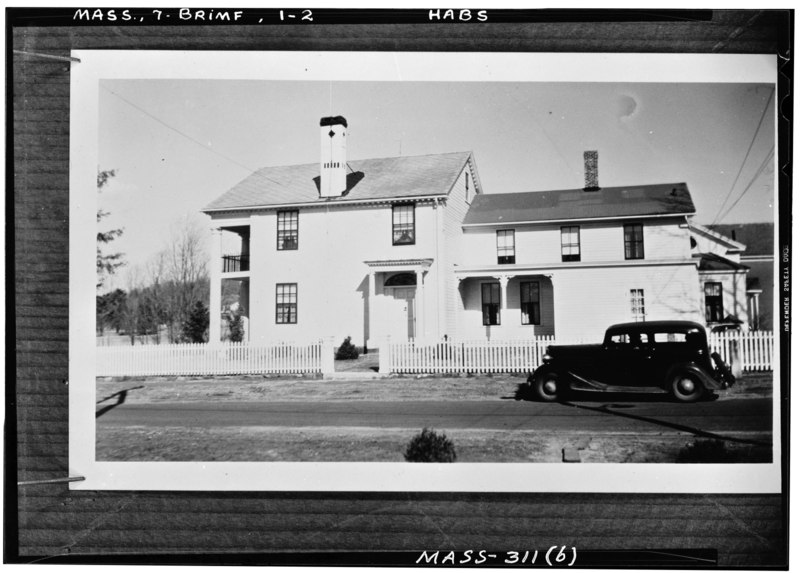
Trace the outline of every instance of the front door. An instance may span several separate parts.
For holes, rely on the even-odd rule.
[[[407,323],[407,335],[409,339],[413,339],[415,336],[415,299],[416,287],[393,287],[392,295],[394,299],[402,302],[404,306],[404,312]]]

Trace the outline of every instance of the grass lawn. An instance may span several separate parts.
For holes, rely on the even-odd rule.
[[[96,459],[106,461],[294,461],[332,462],[404,462],[405,447],[418,430],[370,428],[294,428],[250,427],[202,428],[182,427],[125,427],[104,429],[102,437],[98,436]],[[682,451],[690,450],[696,441],[691,435],[662,435],[658,433],[635,436],[595,436],[572,433],[566,435],[527,431],[485,430],[452,430],[445,433],[453,441],[459,462],[523,463],[527,462],[562,463],[564,448],[576,449],[583,463],[676,463]],[[704,461],[728,461],[771,462],[771,448],[728,443],[725,447],[726,459],[713,460],[707,457]]]
[[[182,402],[199,401],[342,401],[363,400],[367,401],[472,400],[489,400],[516,396],[521,384],[525,383],[526,375],[491,375],[451,377],[396,377],[352,381],[344,380],[327,380],[309,377],[228,376],[206,377],[147,377],[97,378],[97,397],[98,407],[119,400],[122,391],[126,403]],[[721,399],[751,395],[770,395],[772,390],[772,372],[748,374],[742,377],[733,388],[719,393]]]

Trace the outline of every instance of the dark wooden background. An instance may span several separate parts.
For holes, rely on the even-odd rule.
[[[404,493],[393,494],[162,492],[71,492],[66,484],[16,486],[17,481],[63,478],[68,475],[68,278],[70,69],[79,64],[14,53],[11,49],[67,57],[72,49],[344,50],[515,51],[568,52],[595,51],[723,53],[774,53],[788,49],[794,15],[772,11],[708,12],[706,21],[680,18],[657,22],[524,22],[500,24],[421,24],[285,26],[74,26],[40,15],[21,24],[13,11],[7,17],[8,187],[13,186],[13,200],[7,192],[9,264],[8,323],[16,338],[16,352],[6,356],[17,372],[7,377],[5,560],[20,562],[86,561],[97,559],[131,560],[143,555],[152,562],[185,561],[198,554],[223,554],[211,562],[238,562],[246,558],[269,564],[288,552],[300,563],[314,551],[377,551],[475,549],[508,550],[542,549],[558,543],[584,549],[717,548],[720,566],[784,566],[787,562],[787,519],[784,497],[777,495],[438,494]]]

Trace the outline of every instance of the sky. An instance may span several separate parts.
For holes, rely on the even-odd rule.
[[[774,221],[774,89],[768,84],[453,82],[371,82],[199,80],[125,80],[100,81],[99,170],[115,169],[116,175],[99,196],[99,207],[110,213],[99,228],[124,228],[124,233],[112,247],[124,253],[130,267],[143,264],[167,245],[175,225],[188,219],[207,229],[210,221],[200,210],[253,171],[266,166],[319,162],[319,118],[329,115],[342,115],[349,121],[347,159],[473,151],[484,193],[539,191],[583,187],[583,151],[598,150],[600,187],[681,182],[687,183],[697,210],[694,220],[700,224]],[[124,271],[110,285],[124,288]]]

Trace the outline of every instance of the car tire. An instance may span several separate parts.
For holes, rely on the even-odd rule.
[[[534,397],[540,401],[551,402],[559,400],[562,396],[562,385],[558,373],[553,370],[548,369],[541,372],[537,372],[529,382]]]
[[[672,378],[670,384],[670,392],[676,400],[687,403],[699,401],[706,393],[706,390],[701,381],[696,375],[690,372],[678,372]]]

